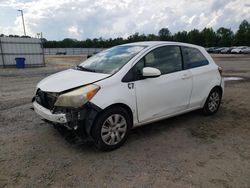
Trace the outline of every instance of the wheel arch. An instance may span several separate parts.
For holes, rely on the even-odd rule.
[[[133,123],[134,117],[133,118],[133,113],[130,107],[127,105],[123,103],[116,103],[112,104],[108,106],[101,111],[102,112],[111,108],[120,107],[126,110],[128,113],[131,119],[132,124]]]
[[[89,126],[88,132],[89,136],[93,137],[92,136],[92,133],[93,135],[92,130],[94,125],[101,114],[108,110],[112,108],[119,107],[123,108],[124,109],[128,112],[131,122],[132,125],[131,126],[132,129],[134,123],[133,122],[134,116],[133,118],[133,113],[130,107],[127,105],[123,103],[115,103],[113,104],[112,104],[106,107],[100,111],[96,114],[95,119],[93,119],[93,123],[92,121],[90,128]]]
[[[223,90],[221,86],[219,85],[218,85],[214,87],[210,90],[210,92],[215,89],[218,89],[221,93],[223,96]]]
[[[213,87],[209,90],[209,92],[205,98],[203,100],[201,104],[201,108],[204,106],[206,101],[208,97],[212,90],[213,92],[214,89],[218,89],[221,93],[222,96],[223,94],[223,90],[222,86],[218,85],[217,85]]]
[[[217,112],[219,108],[221,102],[221,98],[220,99],[220,100],[217,107],[215,108],[218,108],[214,110],[216,111],[212,111],[208,110],[208,108],[207,104],[209,100],[209,97],[213,91],[217,91],[219,92],[221,96],[219,96],[222,97],[223,91],[223,90],[222,86],[218,85],[217,85],[213,87],[210,91],[207,97],[207,99],[206,99],[202,109],[204,114],[207,115],[211,115]]]

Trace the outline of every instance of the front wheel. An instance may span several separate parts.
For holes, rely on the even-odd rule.
[[[99,149],[101,150],[108,151],[113,150],[118,148],[125,142],[132,124],[131,118],[126,110],[120,107],[116,107],[108,109],[100,114],[97,119],[92,130],[92,135],[94,139],[95,146]]]
[[[222,92],[217,88],[216,88],[212,90],[209,95],[207,99],[203,108],[203,111],[205,115],[211,115],[215,114],[218,110],[221,102]]]

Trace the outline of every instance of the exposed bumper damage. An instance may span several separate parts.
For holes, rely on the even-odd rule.
[[[66,117],[68,116],[64,113],[60,113],[54,114],[49,110],[45,108],[41,105],[39,104],[35,101],[34,100],[33,105],[34,111],[39,115],[45,119],[52,122],[57,123],[64,124],[70,122],[70,116]]]
[[[91,133],[91,128],[97,115],[102,109],[90,102],[87,102],[83,107],[75,109],[76,108],[56,107],[51,108],[53,109],[48,109],[48,107],[42,103],[40,99],[36,96],[32,99],[33,107],[34,111],[43,118],[43,120],[55,126],[57,129],[71,131],[78,136],[85,140],[92,140]]]

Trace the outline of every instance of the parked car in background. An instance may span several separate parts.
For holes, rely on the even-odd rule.
[[[224,48],[219,52],[223,54],[227,54],[231,53],[231,50],[235,47],[226,47]]]
[[[218,48],[216,47],[208,47],[210,48],[206,48],[206,51],[209,53],[215,53],[215,50]]]
[[[245,49],[249,47],[246,46],[238,46],[240,47],[236,47],[231,50],[231,53],[234,54],[239,54],[243,52],[241,51]]]
[[[209,47],[211,48],[207,48],[206,51],[209,53],[221,53],[222,49],[223,51],[225,47]]]
[[[88,58],[92,57],[94,55],[99,53],[100,52],[95,52],[92,54],[88,54],[87,57]]]
[[[221,53],[221,51],[225,48],[223,47],[218,47],[220,48],[216,48],[214,51],[214,53]]]
[[[222,69],[217,65],[203,47],[189,44],[174,42],[162,42],[142,42],[120,45],[101,52],[89,58],[79,65],[74,68],[57,73],[46,78],[38,83],[33,100],[32,99],[34,111],[48,122],[58,127],[63,127],[86,139],[91,140],[99,150],[112,150],[121,146],[127,138],[129,131],[133,128],[197,109],[201,109],[205,114],[210,115],[215,114],[219,108],[224,90],[224,83],[221,73]]]
[[[57,52],[56,55],[66,55],[68,53],[66,52]]]
[[[250,54],[250,47],[248,47],[246,48],[241,50],[241,53],[246,54]]]

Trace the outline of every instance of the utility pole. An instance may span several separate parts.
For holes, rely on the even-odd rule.
[[[25,24],[24,21],[23,10],[17,10],[21,12],[22,20],[24,33],[24,36],[26,36]]]

